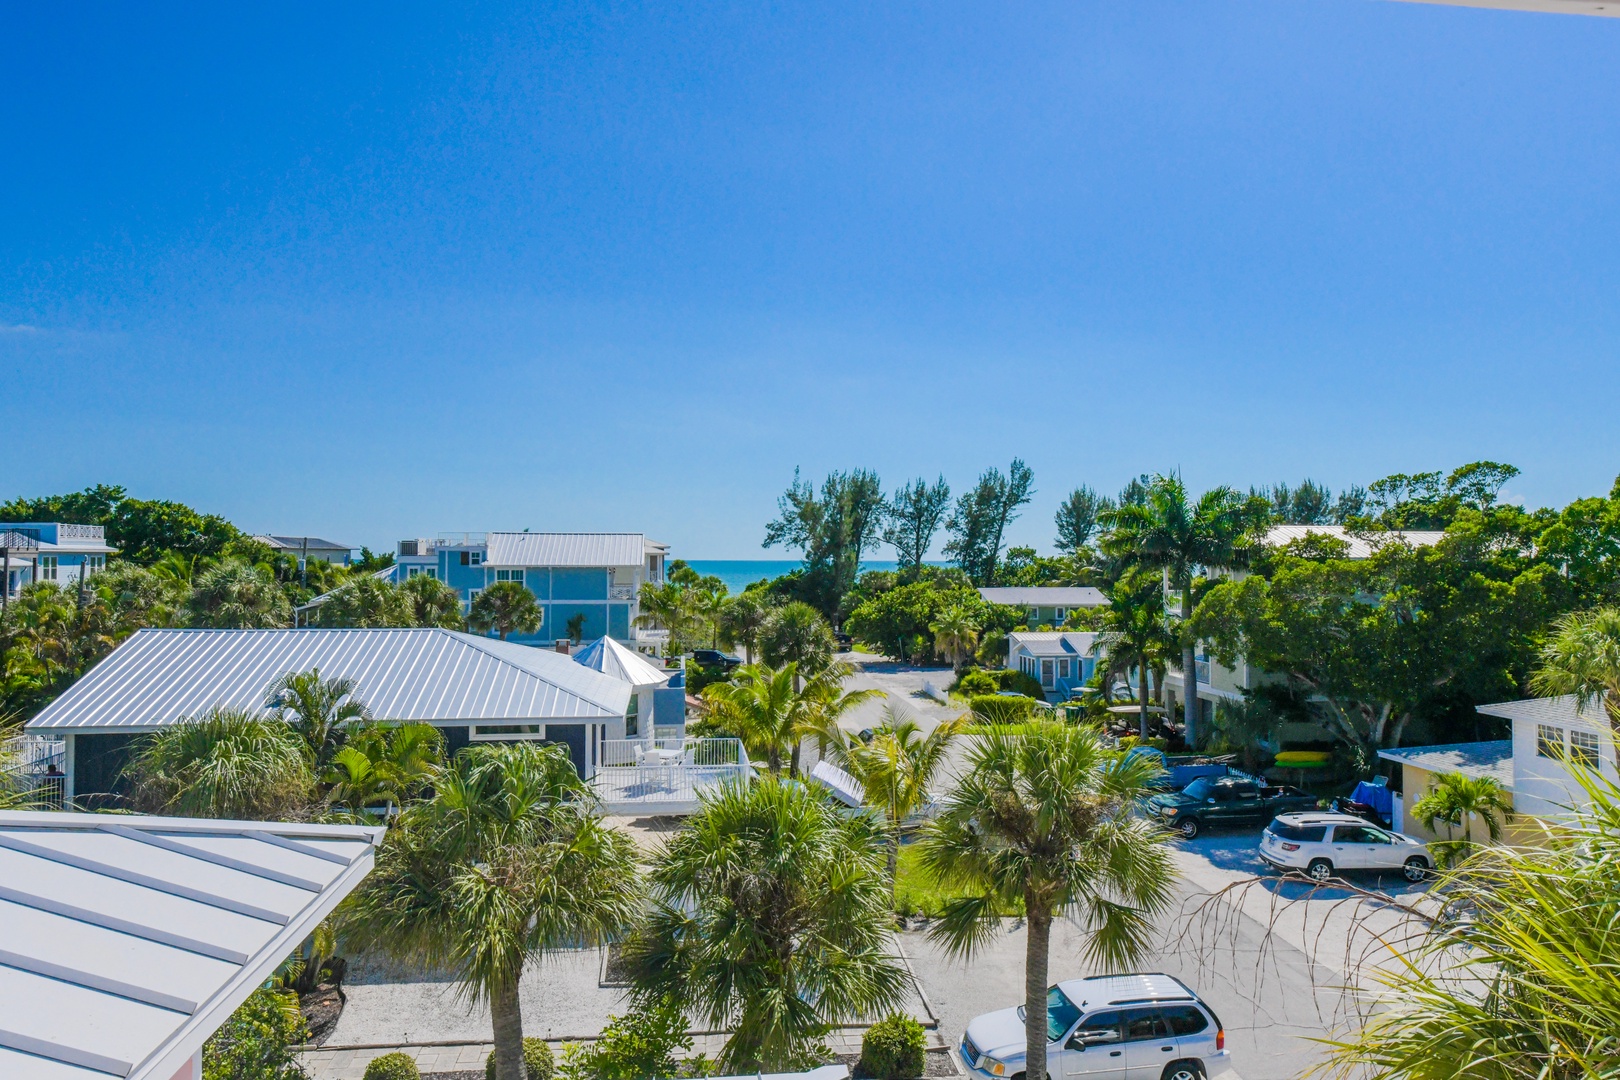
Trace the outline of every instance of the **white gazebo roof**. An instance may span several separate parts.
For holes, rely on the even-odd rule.
[[[671,674],[653,665],[639,654],[610,637],[604,636],[574,654],[573,659],[588,668],[628,683],[636,689],[667,684]]]
[[[10,1080],[171,1080],[231,1014],[369,872],[384,830],[377,827],[284,824],[138,816],[0,811],[0,1054],[0,1076]]]

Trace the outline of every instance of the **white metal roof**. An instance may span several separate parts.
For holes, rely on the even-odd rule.
[[[486,565],[501,567],[606,567],[642,565],[649,548],[646,539],[641,533],[535,533],[491,532],[486,535]]]
[[[1494,778],[1510,791],[1513,787],[1514,775],[1511,740],[1495,740],[1471,743],[1446,744],[1379,750],[1377,756],[1383,760],[1410,765],[1434,773],[1457,773],[1476,778]]]
[[[1096,632],[1015,632],[1009,634],[1009,650],[1022,648],[1031,655],[1042,656],[1093,656],[1098,636]]]
[[[988,587],[977,590],[982,598],[988,602],[1019,606],[1108,607],[1109,600],[1099,589],[1092,587],[1072,587],[1039,586],[1035,587]]]
[[[10,1080],[170,1080],[232,1012],[371,869],[382,828],[15,811],[0,813],[0,1059],[0,1076]]]
[[[576,663],[627,683],[636,688],[666,685],[671,675],[654,665],[638,653],[621,644],[613,638],[604,636],[574,654],[572,658]]]
[[[1415,547],[1433,546],[1445,538],[1444,530],[1415,530],[1376,532],[1352,534],[1343,525],[1325,524],[1307,525],[1275,525],[1267,529],[1264,541],[1268,546],[1281,546],[1312,534],[1340,540],[1348,544],[1348,558],[1363,559],[1369,558],[1385,545],[1394,542],[1404,542]]]
[[[271,534],[261,534],[253,538],[275,549],[290,552],[298,552],[306,549],[310,551],[340,551],[347,552],[353,550],[350,545],[322,538]]]
[[[286,672],[319,668],[323,676],[354,679],[357,695],[378,718],[392,721],[603,720],[625,715],[631,690],[627,683],[581,666],[556,652],[443,629],[400,629],[140,630],[111,652],[27,724],[29,730],[149,729],[179,722],[216,706],[264,711],[271,683]]]

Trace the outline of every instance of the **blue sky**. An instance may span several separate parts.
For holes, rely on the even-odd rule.
[[[1195,487],[1313,478],[1339,486],[1489,457],[1524,469],[1509,493],[1537,505],[1607,491],[1620,467],[1613,402],[1620,391],[1620,21],[1353,0],[1221,0],[1127,4],[1053,4],[472,6],[5,6],[0,41],[0,424],[8,434],[0,498],[109,482],[223,513],[246,528],[318,533],[374,547],[450,529],[639,529],[693,558],[760,557],[762,527],[794,469],[876,468],[889,483],[943,472],[959,491],[986,466],[1024,457],[1039,491],[1011,538],[1050,549],[1054,506],[1079,482],[1112,492],[1135,473],[1179,468]]]

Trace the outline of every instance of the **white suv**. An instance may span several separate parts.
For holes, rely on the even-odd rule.
[[[1278,870],[1301,870],[1319,882],[1345,870],[1400,871],[1409,882],[1421,881],[1431,872],[1433,864],[1426,846],[1418,840],[1377,827],[1363,819],[1343,813],[1290,813],[1276,817],[1264,831],[1259,847],[1260,857]]]
[[[1048,990],[1048,1076],[1053,1080],[1084,1077],[1088,1080],[1196,1080],[1224,1075],[1231,1067],[1222,1025],[1211,1009],[1177,978],[1156,973],[1093,977],[1062,982]],[[1022,1006],[978,1016],[969,1023],[960,1045],[961,1058],[970,1075],[980,1080],[1019,1080],[1025,1076],[1026,1038]]]

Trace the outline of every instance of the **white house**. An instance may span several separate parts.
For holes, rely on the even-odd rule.
[[[1613,740],[1602,704],[1595,703],[1578,710],[1574,696],[1526,699],[1478,706],[1479,712],[1511,721],[1510,739],[1442,746],[1380,750],[1379,759],[1402,766],[1401,792],[1397,802],[1396,829],[1427,837],[1426,831],[1410,815],[1410,807],[1428,788],[1434,776],[1450,772],[1495,778],[1511,795],[1515,814],[1529,819],[1554,820],[1587,801],[1585,791],[1571,769],[1589,769],[1620,785],[1620,774],[1616,771]]]

